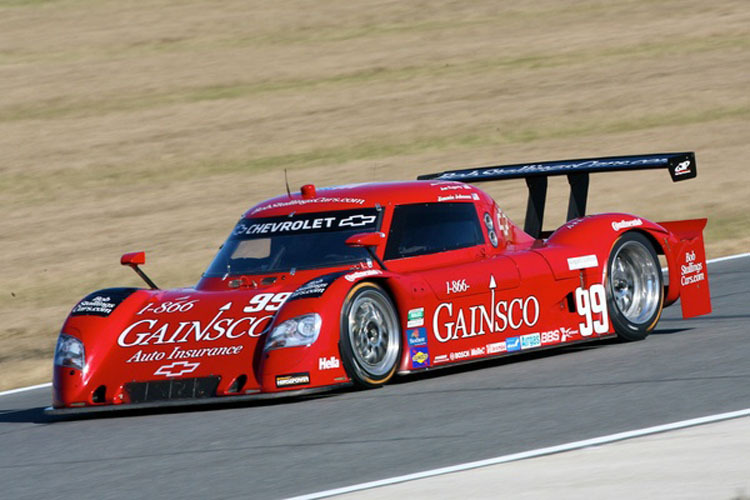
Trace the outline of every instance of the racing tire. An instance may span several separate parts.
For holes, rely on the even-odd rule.
[[[354,286],[347,295],[342,309],[340,335],[340,351],[346,372],[357,385],[365,387],[376,387],[384,384],[392,378],[396,372],[401,356],[402,345],[398,314],[390,297],[379,285],[369,282],[361,282]]]
[[[664,299],[664,290],[661,269],[657,255],[651,242],[643,234],[636,232],[629,232],[624,234],[615,242],[610,253],[607,266],[606,292],[608,308],[613,326],[618,337],[623,340],[630,341],[643,340],[653,330],[661,316]]]

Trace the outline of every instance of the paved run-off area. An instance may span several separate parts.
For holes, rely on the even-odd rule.
[[[630,440],[514,462],[490,466],[340,495],[334,498],[365,500],[400,498],[425,499],[453,498],[492,499],[501,498],[524,499],[574,499],[589,498],[619,500],[643,499],[706,500],[747,500],[750,496],[750,416]]]

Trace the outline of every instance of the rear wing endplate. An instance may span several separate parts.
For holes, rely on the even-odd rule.
[[[524,178],[529,191],[524,231],[535,238],[541,237],[548,176],[566,175],[571,189],[568,208],[567,220],[578,218],[585,215],[590,173],[656,169],[668,169],[673,182],[690,179],[697,176],[695,156],[694,152],[671,153],[608,157],[482,167],[456,170],[418,176],[419,180],[436,180],[459,181],[470,183],[500,180]]]

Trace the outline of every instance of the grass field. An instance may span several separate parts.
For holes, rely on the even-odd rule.
[[[135,274],[117,264],[124,251],[148,250],[147,272],[163,287],[194,284],[240,214],[254,203],[284,190],[283,169],[287,167],[291,185],[406,179],[447,168],[589,156],[687,150],[697,151],[699,178],[673,185],[664,171],[593,177],[589,211],[624,210],[657,220],[709,216],[706,238],[709,257],[745,251],[750,247],[750,11],[745,1],[635,0],[617,2],[591,1],[331,1],[165,0],[146,2],[99,0],[0,0],[0,254],[3,276],[0,297],[0,390],[49,380],[54,342],[67,312],[85,292],[108,286],[141,285]],[[520,183],[483,185],[517,221],[522,218],[525,195]],[[548,227],[563,222],[564,182],[552,184]]]

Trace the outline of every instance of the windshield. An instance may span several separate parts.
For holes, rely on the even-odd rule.
[[[374,208],[301,214],[293,213],[283,217],[249,218],[240,220],[203,276],[210,277],[222,277],[226,275],[247,275],[285,272],[291,270],[352,264],[366,260],[370,256],[364,248],[352,248],[345,244],[346,239],[354,234],[379,230],[380,222],[379,211]]]

